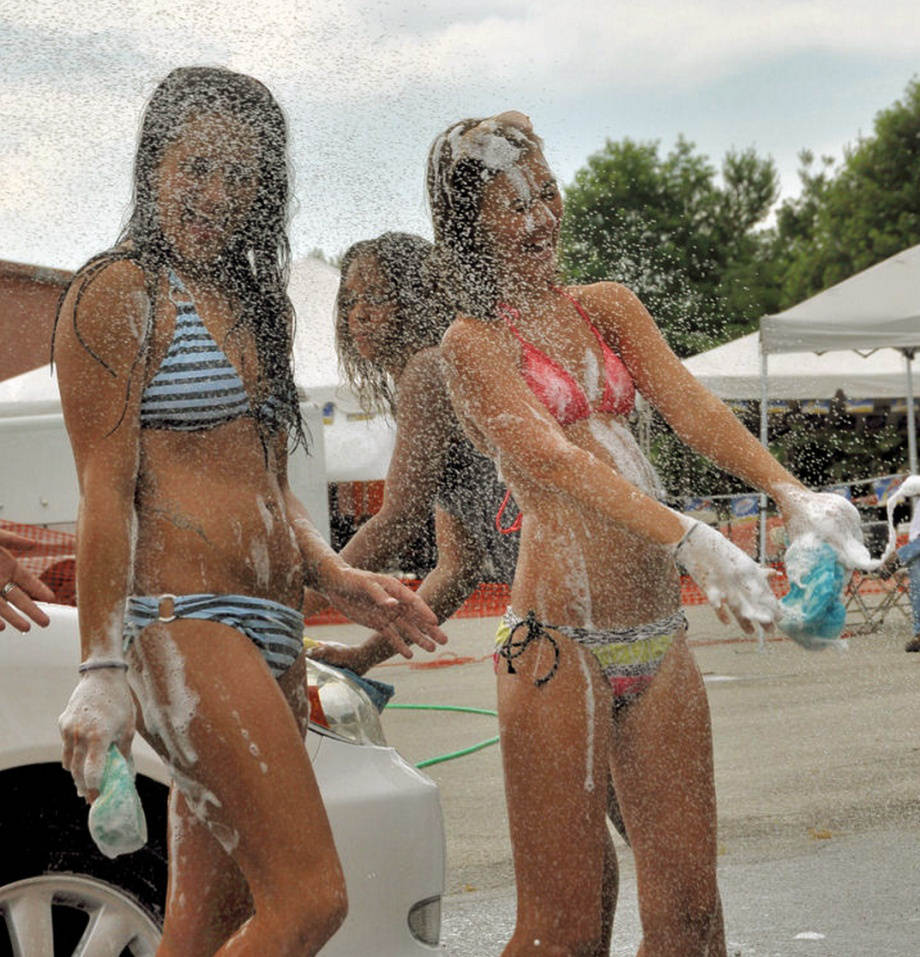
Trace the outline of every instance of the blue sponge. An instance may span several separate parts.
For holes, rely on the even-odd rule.
[[[89,814],[89,827],[90,833],[99,850],[107,857],[112,858],[138,850],[145,845],[147,838],[146,822],[142,806],[134,784],[134,772],[115,744],[111,744],[107,753],[99,794],[91,806]]]
[[[786,563],[790,581],[790,592],[781,600],[782,612],[778,626],[784,633],[808,650],[821,650],[838,642],[845,623],[846,610],[841,598],[847,575],[845,568],[840,564],[833,549],[825,543],[804,540],[790,544],[786,554]]]

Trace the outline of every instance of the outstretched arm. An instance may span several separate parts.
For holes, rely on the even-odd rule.
[[[464,317],[452,324],[441,347],[447,364],[447,379],[455,410],[482,446],[491,447],[510,480],[515,476],[554,492],[655,544],[668,547],[693,575],[717,610],[727,605],[747,630],[757,623],[770,626],[778,613],[777,603],[768,586],[764,571],[721,535],[648,497],[592,453],[569,441],[563,430],[535,398],[518,374],[507,374],[507,356],[514,346],[506,340],[503,328]]]
[[[375,571],[386,569],[411,543],[425,526],[433,509],[453,418],[443,379],[437,348],[433,347],[415,354],[408,362],[399,382],[395,443],[385,482],[384,499],[380,510],[359,528],[340,553],[343,560],[354,567]],[[307,616],[321,610],[327,603],[318,593],[307,591],[303,609]]]
[[[305,507],[288,486],[284,438],[280,436],[275,448],[279,484],[285,501],[286,514],[293,530],[301,556],[306,586],[322,594],[335,607],[353,621],[381,632],[392,640],[410,642],[432,647],[434,643],[443,644],[448,639],[438,627],[436,616],[414,592],[392,577],[354,568],[345,562],[324,540],[313,523]]]
[[[436,524],[438,559],[437,564],[422,582],[416,594],[426,602],[441,623],[451,616],[470,595],[479,582],[485,558],[480,547],[459,519],[439,508],[436,512]],[[397,653],[408,659],[414,656],[410,645],[402,641],[394,641],[377,631],[357,646],[319,642],[309,651],[312,657],[362,674]],[[430,643],[421,646],[424,650],[433,651],[436,646]]]
[[[770,495],[782,511],[791,539],[811,534],[831,545],[844,565],[866,567],[874,565],[863,543],[858,513],[854,507],[840,496],[810,492],[770,454],[757,438],[748,431],[725,404],[694,378],[669,348],[649,313],[633,293],[615,283],[600,283],[582,290],[581,296],[603,333],[616,347],[643,395],[657,408],[684,442],[725,470]]]
[[[395,445],[386,476],[384,498],[381,509],[359,528],[340,553],[350,565],[370,570],[381,570],[413,541],[432,513],[453,418],[444,382],[437,348],[433,347],[415,354],[408,362],[398,384]]]

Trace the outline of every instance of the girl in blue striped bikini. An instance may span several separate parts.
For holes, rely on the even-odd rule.
[[[136,727],[159,753],[174,774],[170,802],[170,877],[161,955],[314,954],[341,924],[346,908],[344,880],[303,739],[308,719],[300,608],[305,586],[314,587],[354,620],[432,649],[443,638],[429,609],[396,580],[351,569],[324,543],[286,482],[286,453],[304,437],[290,363],[293,314],[286,292],[288,257],[285,117],[266,88],[249,77],[216,68],[175,70],[156,89],[145,113],[136,157],[133,212],[119,244],[81,268],[60,307],[55,346],[65,419],[77,464],[81,496],[77,542],[77,585],[83,662],[79,682],[61,719],[65,763],[88,802],[98,793],[106,751],[112,742],[127,756]]]

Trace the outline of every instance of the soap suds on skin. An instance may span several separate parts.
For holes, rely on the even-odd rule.
[[[163,691],[161,700],[152,672],[151,662],[138,641],[131,645],[131,653],[137,665],[128,671],[128,680],[141,708],[145,726],[163,742],[171,761],[187,766],[196,764],[198,757],[188,732],[200,698],[186,683],[183,655],[167,634],[160,634],[157,645],[158,659],[156,667],[162,674]]]
[[[220,821],[214,820],[211,815],[211,809],[221,809],[223,805],[214,793],[202,785],[189,775],[174,766],[170,766],[170,771],[175,784],[180,790],[191,811],[200,822],[204,824],[228,854],[232,854],[239,844],[239,833],[232,827]]]
[[[262,587],[268,587],[271,579],[271,565],[268,545],[266,541],[262,539],[254,539],[251,544],[249,558],[256,577],[256,582]]]
[[[585,682],[585,712],[587,724],[585,762],[586,762],[585,771],[584,790],[589,793],[594,791],[595,705],[594,692],[591,675],[585,654],[581,649],[577,649],[578,660]]]
[[[274,526],[274,517],[264,498],[260,495],[256,495],[256,500],[257,508],[261,517],[268,536],[271,536]]]
[[[664,491],[654,468],[643,453],[631,432],[624,424],[614,419],[605,420],[595,416],[588,420],[588,427],[594,439],[609,452],[620,475],[651,498],[663,498]]]
[[[858,568],[872,571],[880,566],[880,560],[872,558],[863,542],[860,517],[855,507],[843,497],[832,493],[816,493],[787,484],[777,486],[777,496],[783,503],[783,514],[790,543],[811,532],[834,550],[841,564],[847,569]]]

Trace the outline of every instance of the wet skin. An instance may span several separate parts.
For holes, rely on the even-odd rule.
[[[349,332],[360,355],[365,359],[382,363],[386,360],[389,326],[396,314],[396,298],[391,286],[383,272],[377,259],[372,253],[354,258],[342,280],[343,307],[347,320]],[[403,356],[397,358],[399,367],[404,365],[407,357]]]
[[[559,624],[583,624],[586,618],[599,628],[628,626],[667,616],[679,608],[678,580],[673,561],[665,551],[596,513],[587,513],[580,503],[560,497],[555,491],[515,466],[515,455],[502,455],[502,471],[524,515],[531,514],[538,520],[524,525],[513,599],[517,608],[538,608],[544,620]],[[509,304],[521,310],[514,323],[523,338],[554,359],[573,376],[593,406],[603,393],[603,356],[600,345],[571,302],[552,289],[557,273],[557,246],[563,205],[554,177],[541,153],[535,151],[525,154],[517,165],[522,175],[518,180],[499,174],[485,188],[480,222],[496,258]],[[654,474],[621,417],[595,412],[592,417],[561,427],[567,439],[627,478],[638,473],[642,490],[653,495]],[[517,364],[521,346],[507,333],[509,364]],[[585,305],[586,290],[574,286],[568,292]],[[572,580],[572,590],[559,589],[559,583]],[[520,178],[528,185],[522,197]],[[610,436],[605,443],[598,434]]]
[[[559,651],[553,678],[538,686],[554,663],[550,642],[534,641],[515,658],[515,671],[498,667],[498,698],[506,788],[517,888],[517,925],[503,954],[514,957],[538,953],[598,957],[609,952],[615,867],[604,821],[608,774],[612,777],[636,859],[644,937],[639,953],[644,957],[678,954],[719,957],[725,953],[715,872],[715,808],[708,709],[700,675],[681,633],[676,636],[653,683],[637,702],[614,712],[610,687],[589,650],[558,632],[551,632]],[[655,502],[655,476],[622,421],[603,412],[565,426],[551,419],[518,374],[522,347],[510,330],[491,316],[459,320],[444,338],[449,380],[459,417],[475,442],[496,459],[524,515],[520,553],[512,593],[512,606],[521,616],[532,608],[541,621],[605,629],[652,622],[679,609],[678,575],[665,543],[681,538],[679,520]],[[497,265],[500,299],[517,310],[513,321],[521,337],[557,362],[575,379],[593,408],[603,395],[603,354],[599,343],[571,302],[554,288],[561,201],[543,155],[535,150],[521,156],[511,177],[501,172],[484,187],[479,226]],[[570,288],[610,347],[620,354],[639,386],[655,393],[655,375],[642,369],[650,319],[633,298],[611,284]]]
[[[221,592],[267,597],[297,607],[302,588],[299,555],[290,528],[278,479],[277,447],[270,448],[268,465],[253,417],[245,417],[202,433],[144,429],[139,432],[139,451],[144,466],[138,477],[135,588],[139,594]],[[223,115],[206,114],[190,118],[182,132],[164,151],[157,177],[157,213],[164,236],[187,269],[183,278],[204,324],[243,380],[251,405],[260,401],[255,343],[250,333],[238,325],[239,307],[207,273],[249,214],[258,189],[260,150],[255,133],[244,124]],[[155,373],[172,339],[176,317],[167,278],[161,276],[155,330],[147,366],[148,378]]]

